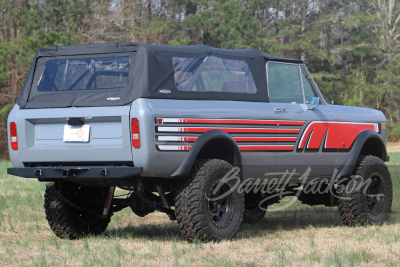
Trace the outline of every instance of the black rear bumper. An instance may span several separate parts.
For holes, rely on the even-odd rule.
[[[54,181],[67,180],[84,184],[88,184],[101,185],[101,184],[110,185],[114,184],[117,185],[122,183],[125,184],[133,180],[131,179],[141,174],[143,170],[142,167],[127,167],[105,166],[85,167],[87,166],[63,166],[61,167],[34,167],[12,168],[7,169],[7,174],[28,178],[36,178],[40,181]]]

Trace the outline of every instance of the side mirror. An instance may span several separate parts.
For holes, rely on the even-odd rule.
[[[319,97],[314,97],[311,99],[310,108],[309,106],[308,110],[315,110],[315,108],[319,106]]]

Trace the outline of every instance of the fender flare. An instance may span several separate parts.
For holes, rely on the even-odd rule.
[[[202,134],[193,144],[188,154],[184,159],[177,169],[168,177],[171,178],[180,178],[189,175],[191,169],[198,155],[204,146],[210,141],[216,139],[223,139],[229,142],[233,147],[237,157],[237,164],[241,169],[242,165],[241,155],[239,148],[236,143],[232,136],[225,132],[220,130],[211,130]]]
[[[343,166],[340,170],[337,176],[339,178],[348,176],[353,174],[353,171],[358,159],[362,149],[367,141],[372,138],[376,139],[379,142],[383,149],[383,153],[382,158],[385,161],[387,161],[387,155],[386,146],[379,134],[374,131],[370,130],[366,130],[366,131],[361,132],[357,137],[355,142],[354,143],[346,161]]]

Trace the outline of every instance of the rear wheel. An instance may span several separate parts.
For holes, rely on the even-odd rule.
[[[386,165],[380,158],[373,156],[361,156],[354,171],[354,178],[348,182],[341,194],[338,206],[343,224],[351,226],[358,224],[380,224],[387,220],[391,209],[393,192],[392,191],[392,183],[390,174]]]
[[[79,186],[73,194],[76,204],[86,203],[83,209],[79,209],[72,205],[57,194],[56,186],[46,187],[46,191],[44,196],[45,200],[44,206],[46,214],[46,218],[50,227],[57,237],[72,239],[76,239],[89,234],[96,235],[100,234],[105,231],[110,221],[110,216],[104,218],[100,217],[103,199],[105,192],[100,188],[88,188]]]
[[[217,159],[214,159],[206,161],[196,162],[189,177],[178,191],[175,198],[175,214],[183,235],[190,241],[197,239],[204,241],[219,241],[223,239],[232,239],[238,231],[243,219],[244,205],[244,197],[243,193],[239,193],[234,187],[236,180],[224,181],[221,179],[234,167],[227,162]]]

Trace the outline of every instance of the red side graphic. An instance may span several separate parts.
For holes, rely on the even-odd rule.
[[[330,149],[349,149],[352,145],[356,137],[362,132],[366,130],[379,131],[377,123],[360,123],[338,122],[311,122],[305,130],[300,140],[298,148],[303,149],[308,141],[307,148],[310,149],[316,149],[320,148],[320,147],[325,135],[326,135],[326,140],[323,148]]]
[[[304,121],[297,121],[267,120],[253,120],[231,119],[178,119],[180,124],[181,123],[185,123],[204,124],[245,124],[266,125],[297,125],[302,126],[304,123]]]
[[[277,129],[269,128],[271,129],[265,128],[210,128],[194,127],[192,128],[179,128],[179,132],[199,133],[203,133],[209,131],[218,129],[224,131],[228,133],[273,133],[277,134],[279,133],[283,134],[294,133],[299,133],[301,129]]]
[[[298,139],[295,137],[233,137],[234,140],[238,142],[294,142]],[[197,137],[179,137],[179,141],[195,142],[197,139]]]
[[[280,145],[276,146],[239,146],[240,151],[293,151],[294,146],[292,145]]]

